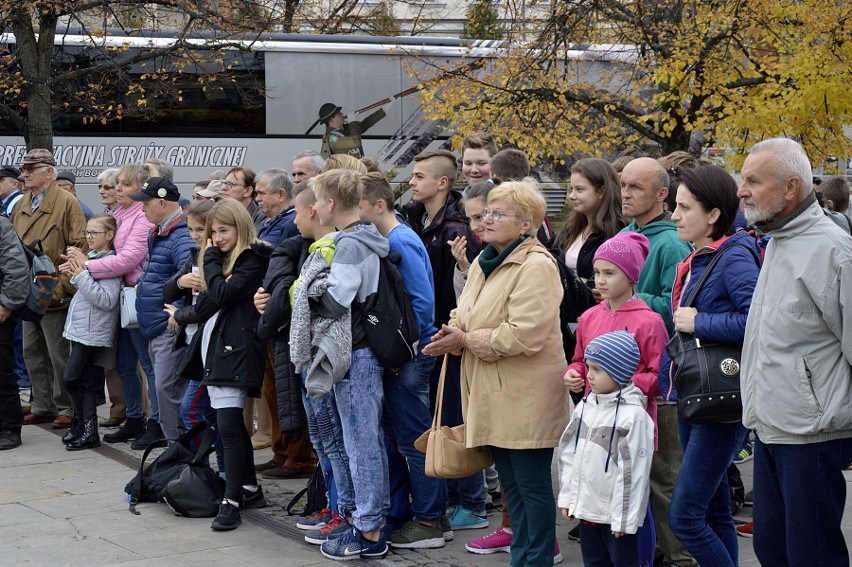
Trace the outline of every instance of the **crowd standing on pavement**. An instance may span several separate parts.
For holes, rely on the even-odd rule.
[[[569,216],[555,236],[526,155],[481,132],[465,139],[460,157],[448,150],[425,151],[414,158],[409,201],[403,208],[374,160],[362,156],[359,134],[370,124],[346,123],[340,107],[330,103],[319,111],[327,130],[323,153],[308,151],[293,157],[289,170],[237,167],[195,184],[190,201],[181,197],[167,162],[128,163],[97,177],[104,212],[94,215],[76,198],[74,173],[58,171],[51,151],[36,148],[0,171],[0,451],[25,443],[24,425],[46,423],[67,430],[62,439],[67,451],[128,442],[137,450],[163,439],[171,443],[202,420],[216,430],[216,467],[226,491],[211,529],[230,532],[241,524],[241,510],[268,506],[259,480],[323,476],[328,505],[296,524],[328,559],[383,558],[390,548],[439,548],[458,531],[488,528],[488,508],[503,505],[498,529],[465,544],[472,554],[509,553],[514,567],[545,567],[563,560],[554,534],[558,512],[573,522],[585,565],[730,567],[738,564],[737,534],[753,538],[757,558],[764,565],[850,565],[841,525],[847,490],[842,471],[852,464],[852,309],[852,243],[848,186],[841,177],[824,182],[824,195],[816,194],[809,157],[795,141],[778,138],[759,143],[748,151],[739,185],[727,171],[679,152],[663,158],[580,159],[571,167]],[[667,343],[676,333],[688,333],[700,341],[741,345],[742,421],[694,423],[682,414]],[[431,478],[414,441],[430,427],[443,366],[442,424],[464,426],[467,447],[489,447],[495,466],[461,479]],[[410,359],[394,369],[380,360],[367,311],[386,284],[388,262],[395,266],[420,338]],[[40,321],[22,321],[15,313],[26,301],[31,277],[23,247],[37,240],[56,268],[58,283]],[[732,516],[735,464],[754,457],[754,523],[736,527]],[[587,297],[576,321],[560,321],[561,304],[564,298]],[[122,325],[118,303],[132,300],[138,325]],[[253,449],[272,446],[272,460],[254,464]],[[99,423],[95,409],[109,398],[111,414]],[[559,464],[558,498],[551,489],[551,465]],[[18,387],[32,387],[28,408],[22,409]],[[567,296],[571,281],[585,293]],[[346,141],[344,156],[330,151]]]

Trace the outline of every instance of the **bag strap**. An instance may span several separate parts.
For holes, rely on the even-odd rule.
[[[701,288],[707,280],[713,269],[720,260],[723,254],[727,251],[735,247],[741,248],[747,251],[754,257],[754,252],[739,244],[735,244],[719,250],[701,275],[698,281],[686,301],[680,304],[681,307],[692,307],[693,303],[697,296]],[[756,260],[758,267],[760,267],[760,263]]]
[[[155,449],[168,446],[167,440],[162,439],[153,442],[146,447],[141,460],[138,472],[131,490],[131,494],[128,495],[129,511],[136,515],[142,515],[135,508],[143,489],[144,483],[144,466],[151,452]]]
[[[445,379],[448,363],[449,354],[445,354],[443,361],[437,388],[435,405],[435,409],[433,417],[432,429],[437,431],[441,426],[441,420]]]
[[[205,459],[214,443],[216,438],[217,432],[214,428],[207,426],[204,435],[197,449],[194,457],[192,463],[197,463]],[[201,422],[206,426],[206,422]]]

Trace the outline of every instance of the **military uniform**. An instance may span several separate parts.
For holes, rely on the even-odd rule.
[[[361,134],[366,131],[380,120],[386,116],[384,109],[380,109],[367,117],[362,121],[354,121],[346,123],[340,128],[336,129],[331,129],[327,126],[326,134],[323,137],[321,152],[322,157],[326,159],[333,154],[346,154],[358,158],[363,157],[364,153],[361,141]]]

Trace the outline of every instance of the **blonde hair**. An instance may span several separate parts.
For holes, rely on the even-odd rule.
[[[114,240],[117,229],[117,222],[115,218],[109,215],[103,214],[96,214],[91,217],[87,223],[94,221],[107,231],[113,231],[113,239],[108,240],[110,249],[114,249]]]
[[[368,170],[367,166],[359,159],[347,154],[333,154],[326,161],[324,171],[329,171],[335,169],[343,169],[356,171],[362,174],[366,174]]]
[[[119,176],[129,183],[134,183],[137,190],[141,188],[148,179],[150,175],[148,170],[143,164],[135,163],[122,165],[115,173],[115,181],[117,184]]]
[[[489,205],[494,201],[502,199],[511,202],[513,210],[520,222],[528,221],[532,223],[530,234],[535,234],[544,220],[546,212],[546,202],[538,187],[538,183],[532,178],[527,177],[522,180],[505,182],[493,188],[488,195],[487,201]]]
[[[313,179],[313,188],[318,198],[335,200],[336,205],[341,211],[358,211],[363,187],[362,174],[356,171],[344,169],[333,169],[323,173]]]
[[[223,276],[228,277],[232,272],[235,263],[240,254],[254,243],[258,241],[255,228],[251,218],[246,209],[240,202],[233,199],[225,199],[215,203],[207,216],[203,242],[199,251],[198,260],[199,273],[202,289],[206,290],[206,283],[204,273],[203,260],[207,247],[207,243],[211,237],[211,224],[216,223],[235,228],[237,235],[237,242],[233,249],[223,255]]]

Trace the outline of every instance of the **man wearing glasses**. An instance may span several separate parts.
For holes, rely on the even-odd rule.
[[[225,179],[221,182],[224,186],[224,194],[237,200],[245,206],[251,217],[256,230],[259,233],[263,225],[266,221],[267,217],[255,201],[255,172],[251,169],[243,167],[235,167],[227,172]]]
[[[59,279],[50,306],[40,322],[24,322],[24,356],[32,384],[32,397],[31,412],[24,417],[24,424],[34,424],[52,421],[55,428],[68,428],[71,422],[70,402],[62,380],[69,354],[69,343],[62,336],[68,306],[75,291],[67,276],[58,271],[58,265],[63,262],[60,257],[69,245],[88,250],[84,234],[86,223],[82,210],[75,196],[61,189],[56,182],[57,171],[52,153],[44,149],[33,149],[24,156],[21,170],[26,193],[15,208],[11,220],[22,241],[27,244],[35,240],[41,241],[44,252],[56,265]]]

